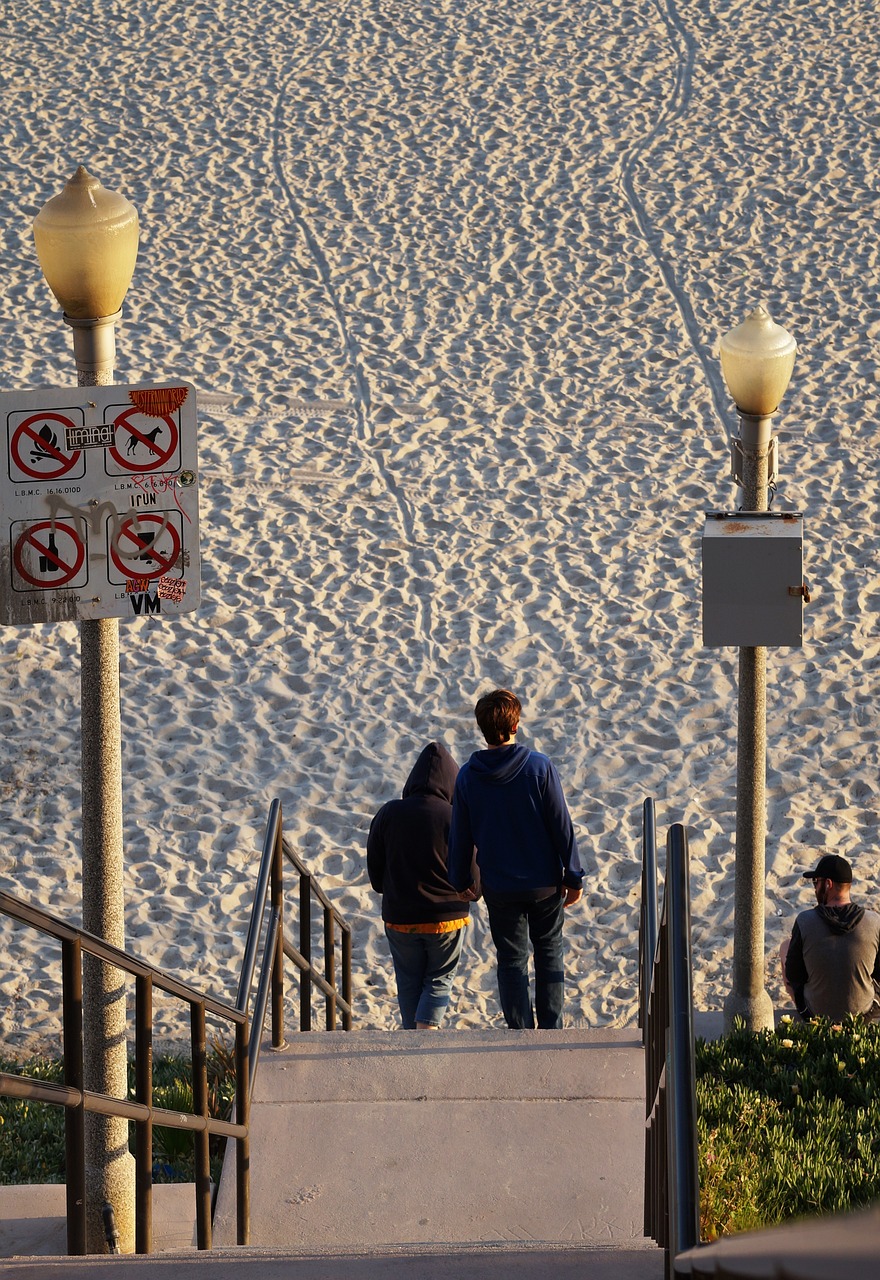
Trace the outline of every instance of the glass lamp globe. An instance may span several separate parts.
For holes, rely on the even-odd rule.
[[[81,165],[61,194],[50,199],[33,219],[33,232],[37,254],[44,276],[66,315],[72,319],[91,319],[115,315],[120,309],[133,275],[138,249],[138,217],[134,206],[123,196],[106,189]]]
[[[725,334],[720,341],[720,356],[722,372],[730,392],[740,412],[751,416],[762,417],[772,415],[783,398],[792,374],[797,345],[793,337],[782,327],[776,324],[763,306],[759,306],[740,324]]]

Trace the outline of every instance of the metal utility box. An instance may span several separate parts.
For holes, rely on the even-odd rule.
[[[702,546],[703,645],[716,647],[801,646],[803,642],[803,606],[807,593],[803,578],[803,519],[801,513],[775,512],[707,513]]]

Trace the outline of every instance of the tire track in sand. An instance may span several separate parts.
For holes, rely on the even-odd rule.
[[[371,424],[372,402],[370,383],[357,338],[334,283],[331,266],[317,234],[303,212],[285,172],[283,155],[284,109],[290,100],[289,89],[299,76],[294,69],[281,85],[275,104],[272,127],[272,159],[275,176],[289,210],[292,222],[298,228],[316,269],[323,289],[333,312],[340,341],[351,375],[354,391],[353,398],[358,437],[366,445],[374,440],[374,432]],[[396,504],[407,540],[410,544],[415,541],[414,529],[415,521],[413,509],[379,458],[370,452],[371,463]],[[314,53],[332,42],[329,32]]]
[[[652,0],[677,56],[675,80],[667,104],[661,111],[654,126],[628,154],[622,165],[621,178],[624,193],[643,238],[657,264],[664,282],[675,304],[694,353],[702,368],[709,386],[717,418],[727,441],[731,433],[727,425],[729,413],[729,398],[717,363],[701,338],[701,331],[689,297],[678,282],[673,264],[663,250],[660,237],[652,224],[646,208],[636,189],[636,172],[649,157],[654,144],[664,137],[673,123],[683,118],[690,99],[697,45],[677,11],[674,0]]]
[[[271,145],[273,169],[294,225],[298,228],[317,272],[323,289],[332,309],[340,341],[351,373],[357,436],[366,447],[376,439],[371,421],[372,397],[368,373],[354,329],[350,322],[333,279],[332,268],[318,236],[299,204],[284,169],[282,135],[297,136],[284,128],[284,110],[290,99],[290,88],[298,79],[295,68],[281,84],[274,108]],[[396,507],[408,552],[410,568],[417,583],[440,574],[441,568],[432,549],[417,538],[415,509],[376,451],[366,448],[370,463]],[[418,590],[414,593],[420,616],[416,630],[428,647],[431,663],[435,662],[430,592]],[[313,54],[330,44],[338,29],[337,23],[315,49]],[[420,568],[413,553],[418,551],[430,564]]]

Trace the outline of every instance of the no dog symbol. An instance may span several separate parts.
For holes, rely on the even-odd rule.
[[[115,444],[107,450],[113,460],[126,472],[139,473],[159,470],[166,466],[174,456],[179,443],[179,432],[176,420],[169,414],[147,416],[133,406],[115,418]]]

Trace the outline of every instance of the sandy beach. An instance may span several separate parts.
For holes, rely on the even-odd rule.
[[[116,341],[119,383],[185,378],[198,388],[202,607],[178,618],[130,618],[120,624],[128,948],[215,995],[234,999],[266,812],[279,796],[288,838],[353,926],[357,1025],[375,1030],[397,1025],[392,972],[363,848],[372,813],[398,793],[423,743],[440,737],[460,762],[480,746],[471,708],[485,688],[512,686],[524,702],[522,739],[557,762],[588,871],[584,900],[568,918],[569,1021],[620,1026],[635,1021],[641,804],[653,796],[661,828],[683,821],[691,840],[696,1002],[718,1010],[730,986],[733,927],[737,650],[702,647],[699,553],[705,512],[735,507],[728,442],[737,422],[717,359],[718,338],[762,302],[799,343],[793,380],[777,417],[781,476],[773,509],[804,512],[808,604],[803,647],[768,651],[767,956],[776,949],[809,896],[799,875],[825,850],[853,861],[856,899],[878,905],[878,514],[877,417],[880,26],[874,1],[602,0],[598,3],[360,0],[83,3],[19,0],[2,29],[0,152],[8,192],[0,207],[0,389],[75,386],[71,338],[36,263],[30,221],[81,165],[136,204],[141,222],[140,256]],[[79,629],[73,622],[0,628],[0,888],[80,920]],[[5,1049],[57,1045],[60,993],[56,952],[0,920],[0,1028]],[[485,912],[476,908],[448,1025],[501,1026]],[[156,1025],[159,1039],[180,1037],[184,1024],[169,1010]],[[767,988],[779,1007],[785,996],[769,958]]]

